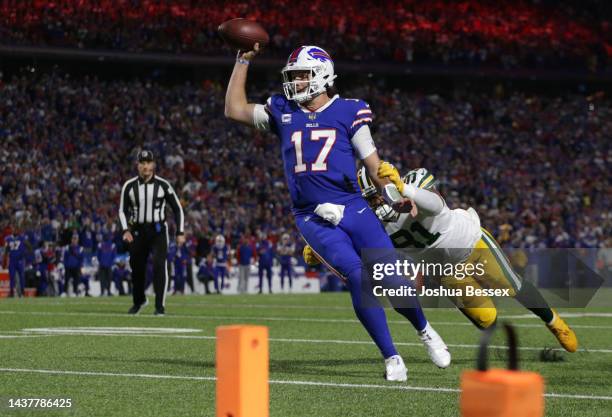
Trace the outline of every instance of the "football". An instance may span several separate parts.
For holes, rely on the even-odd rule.
[[[265,46],[269,41],[269,35],[261,25],[254,21],[242,18],[237,18],[224,22],[219,26],[218,31],[222,39],[231,47],[245,51],[252,50],[255,43],[259,43],[260,47]]]

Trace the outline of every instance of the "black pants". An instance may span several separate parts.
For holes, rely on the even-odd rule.
[[[65,292],[68,293],[68,289],[71,279],[73,284],[73,289],[75,296],[79,294],[78,287],[80,283],[81,273],[80,268],[65,268]]]
[[[163,224],[157,231],[155,225],[142,225],[136,226],[132,232],[134,240],[130,245],[130,266],[132,270],[133,301],[135,305],[141,305],[146,301],[145,293],[146,266],[149,255],[152,254],[153,258],[153,285],[155,293],[155,307],[159,309],[164,307],[168,281],[167,264],[166,266],[168,243],[167,225]]]
[[[101,286],[101,296],[106,292],[107,295],[111,295],[110,284],[112,277],[112,272],[111,267],[104,267],[100,266],[98,272],[98,276]]]

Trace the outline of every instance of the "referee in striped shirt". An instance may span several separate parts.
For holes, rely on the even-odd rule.
[[[129,242],[130,264],[132,270],[133,300],[134,304],[127,313],[132,314],[138,314],[147,303],[145,295],[145,279],[147,259],[151,251],[153,255],[153,269],[154,273],[153,282],[155,293],[155,315],[165,315],[165,300],[168,284],[167,256],[168,246],[168,227],[166,223],[165,209],[167,204],[171,207],[174,213],[177,230],[177,242],[180,246],[185,243],[184,230],[184,214],[176,193],[168,181],[154,174],[155,165],[153,153],[149,150],[141,150],[137,156],[138,176],[130,179],[124,183],[121,193],[119,215],[124,241]]]

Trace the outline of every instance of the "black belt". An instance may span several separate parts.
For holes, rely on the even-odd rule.
[[[154,230],[159,233],[160,232],[167,226],[165,222],[155,222],[153,223],[137,223],[132,226],[135,230],[148,230],[146,231]]]

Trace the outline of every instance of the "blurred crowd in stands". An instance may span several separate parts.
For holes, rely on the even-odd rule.
[[[198,263],[207,257],[217,234],[223,235],[232,249],[242,243],[268,239],[274,246],[282,234],[289,233],[299,258],[302,244],[293,223],[276,137],[226,121],[223,116],[224,86],[218,81],[161,85],[147,81],[103,81],[93,77],[74,78],[58,71],[42,72],[24,71],[0,82],[0,247],[12,232],[24,232],[30,250],[29,261],[34,262],[37,248],[42,252],[70,244],[74,234],[88,256],[96,255],[100,242],[114,242],[118,254],[125,252],[117,225],[118,201],[122,182],[136,173],[134,156],[141,145],[158,154],[157,172],[174,183],[185,210],[189,251]],[[394,163],[402,171],[424,166],[438,177],[441,191],[451,208],[473,206],[481,215],[482,225],[493,231],[502,244],[515,247],[612,247],[612,189],[611,185],[612,147],[612,101],[602,93],[591,95],[539,95],[498,88],[494,94],[461,91],[447,97],[409,92],[368,83],[341,95],[368,100],[375,114],[373,133],[382,157]],[[249,95],[260,102],[272,91],[260,86]]]
[[[500,1],[398,0],[382,3],[371,0],[356,2],[349,0],[294,2],[283,0],[227,2],[156,1],[78,0],[51,1],[35,0],[4,1],[0,6],[0,34],[4,44],[110,49],[114,50],[219,55],[231,55],[217,34],[217,25],[232,18],[245,17],[259,21],[269,32],[272,40],[267,52],[268,56],[286,57],[292,49],[303,44],[322,44],[338,60],[403,62],[423,64],[454,64],[514,68],[587,68],[593,71],[608,67],[612,53],[609,14],[601,11],[607,9],[606,2],[588,1],[584,2],[533,0]]]

